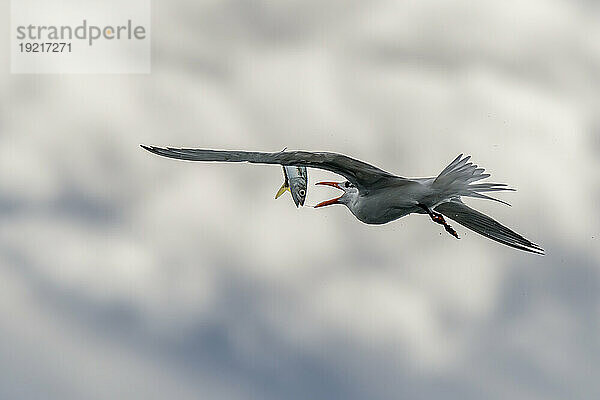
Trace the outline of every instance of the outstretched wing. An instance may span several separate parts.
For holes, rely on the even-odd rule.
[[[491,218],[469,207],[463,203],[458,201],[450,201],[439,204],[435,207],[435,211],[439,212],[460,224],[486,237],[511,247],[526,251],[543,255],[544,251],[541,247],[525,238]]]
[[[183,160],[194,161],[239,162],[245,162],[261,164],[277,164],[287,166],[301,166],[327,170],[343,176],[360,189],[373,188],[395,181],[401,182],[405,179],[389,173],[369,164],[341,154],[328,152],[286,151],[271,153],[264,152],[232,151],[189,148],[167,148],[152,146],[141,145],[141,147],[153,153],[166,157]]]

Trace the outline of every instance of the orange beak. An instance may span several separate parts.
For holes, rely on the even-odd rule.
[[[336,198],[330,200],[324,201],[314,206],[314,208],[318,208],[330,205],[338,204],[340,199],[343,195]],[[343,190],[344,189],[340,186],[341,184],[337,182],[319,182],[315,184],[318,185],[322,185],[331,186],[341,190]]]

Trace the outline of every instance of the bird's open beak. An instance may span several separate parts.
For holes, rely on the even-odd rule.
[[[314,206],[314,208],[318,208],[330,205],[337,204],[339,200],[343,195],[336,198],[330,200],[324,201]],[[337,182],[319,182],[315,184],[318,185],[325,185],[334,187],[338,189],[342,190],[344,189],[340,186],[341,184]]]

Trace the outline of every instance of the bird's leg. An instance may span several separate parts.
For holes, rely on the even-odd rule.
[[[429,215],[433,222],[443,225],[446,231],[453,236],[458,239],[460,239],[457,233],[446,221],[441,213],[438,213],[432,210],[428,207],[422,204],[419,204],[420,209],[421,208]]]

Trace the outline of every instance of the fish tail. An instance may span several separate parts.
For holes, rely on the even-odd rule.
[[[290,191],[290,188],[287,184],[286,186],[286,182],[284,182],[278,191],[275,196],[275,199],[279,198],[281,195],[287,191]]]

